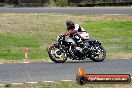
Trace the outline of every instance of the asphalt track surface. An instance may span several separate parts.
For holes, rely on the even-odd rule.
[[[17,8],[12,8],[4,7],[0,7],[0,13],[55,13],[70,14],[126,14],[131,15],[132,13],[132,7],[114,7],[116,8],[112,7],[86,7],[82,8],[84,7],[81,8],[77,7],[78,8],[73,7],[75,8],[66,7],[68,8],[41,8],[43,7],[39,8],[26,8],[28,7],[21,8],[23,7]]]
[[[80,67],[80,66],[84,68],[88,74],[128,74],[132,75],[132,59],[122,59],[118,60],[105,60],[104,62],[100,62],[84,61],[72,61],[64,63],[45,62],[25,63],[9,64],[0,64],[0,84],[15,83],[19,83],[36,82],[54,81],[69,80],[75,80],[78,67]]]

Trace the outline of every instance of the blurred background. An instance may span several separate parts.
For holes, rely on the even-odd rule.
[[[131,6],[132,4],[132,0],[0,0],[0,7],[9,6],[9,5],[23,7],[41,7],[54,6],[52,7],[57,6],[61,7],[68,6],[72,6],[77,7],[75,6],[80,7],[87,7],[102,6]]]

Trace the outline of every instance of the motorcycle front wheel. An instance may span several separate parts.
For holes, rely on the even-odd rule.
[[[49,48],[49,49],[48,53],[51,60],[56,63],[64,63],[67,59],[67,55],[65,50],[60,46],[56,44],[52,46]]]

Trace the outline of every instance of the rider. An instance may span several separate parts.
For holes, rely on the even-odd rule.
[[[68,31],[63,35],[71,35],[68,37],[72,37],[76,34],[78,34],[81,38],[81,40],[84,40],[89,39],[89,34],[78,24],[73,24],[75,23],[70,20],[69,20],[67,21],[66,22],[67,29]]]

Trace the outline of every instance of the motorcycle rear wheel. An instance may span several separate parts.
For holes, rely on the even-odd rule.
[[[105,60],[106,58],[106,52],[103,46],[101,44],[99,47],[101,52],[100,53],[95,55],[96,54],[92,55],[94,54],[90,55],[90,59],[95,62],[101,62]]]

